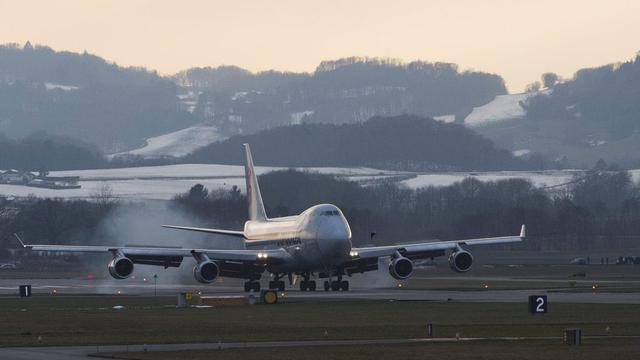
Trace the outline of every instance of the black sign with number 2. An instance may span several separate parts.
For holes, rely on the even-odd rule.
[[[529,298],[529,312],[532,314],[540,314],[547,313],[548,309],[548,303],[546,295],[530,295]]]

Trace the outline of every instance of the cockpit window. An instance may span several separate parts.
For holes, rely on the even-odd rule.
[[[335,210],[330,210],[328,211],[324,211],[319,214],[322,216],[337,216],[339,215],[339,211]]]

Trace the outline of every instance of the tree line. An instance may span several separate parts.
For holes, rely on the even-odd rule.
[[[54,136],[39,132],[18,140],[11,139],[0,133],[0,169],[15,169],[33,171],[66,170],[98,168],[106,167],[107,162],[101,150],[95,146],[70,138],[59,136]]]
[[[294,215],[313,205],[320,203],[333,203],[342,209],[350,223],[356,246],[371,243],[370,233],[377,233],[372,242],[377,245],[398,242],[433,239],[445,240],[508,235],[517,233],[521,224],[527,224],[529,237],[528,241],[518,246],[531,250],[567,250],[610,249],[640,245],[640,187],[632,181],[630,174],[624,170],[614,171],[592,170],[575,178],[563,191],[550,192],[545,189],[535,187],[529,180],[513,179],[494,182],[482,182],[471,177],[449,186],[425,188],[414,190],[391,184],[363,187],[353,182],[326,175],[287,170],[265,174],[259,178],[268,215],[272,217]],[[242,229],[247,210],[244,196],[236,187],[230,191],[215,191],[210,193],[200,185],[173,199],[176,205],[193,213],[208,225],[237,229]]]

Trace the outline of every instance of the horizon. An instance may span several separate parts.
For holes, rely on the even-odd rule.
[[[228,65],[237,66],[255,73],[269,70],[312,73],[321,61],[351,57],[388,58],[408,63],[415,60],[458,64],[460,70],[479,71],[501,75],[510,93],[522,92],[526,85],[538,80],[543,72],[554,72],[569,79],[580,69],[627,61],[635,56],[640,48],[634,39],[640,38],[640,25],[635,20],[635,14],[640,13],[640,3],[626,0],[619,0],[605,4],[595,1],[568,1],[558,4],[549,0],[529,4],[500,0],[478,3],[468,0],[449,2],[438,0],[427,2],[406,0],[392,7],[383,2],[347,2],[300,3],[290,0],[283,0],[274,4],[251,1],[228,4],[193,0],[186,4],[161,1],[107,2],[91,3],[75,0],[51,3],[32,0],[18,3],[0,2],[0,11],[5,14],[29,14],[5,17],[0,35],[0,43],[30,43],[50,47],[57,51],[88,52],[125,67],[141,66],[164,75],[171,75],[187,68]]]

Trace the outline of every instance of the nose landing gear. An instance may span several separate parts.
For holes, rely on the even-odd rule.
[[[275,281],[269,281],[269,289],[274,289],[280,291],[284,291],[285,289],[285,282],[281,280],[277,280]]]
[[[269,281],[269,289],[275,289],[279,291],[284,291],[285,289],[285,283],[277,273],[275,275],[275,280],[271,281]]]

